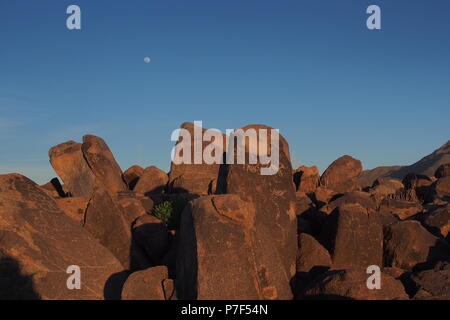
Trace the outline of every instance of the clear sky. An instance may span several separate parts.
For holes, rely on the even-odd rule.
[[[349,154],[361,160],[365,168],[387,165],[410,164],[437,148],[450,138],[450,0],[399,0],[391,1],[369,0],[272,0],[135,0],[131,1],[79,0],[0,0],[0,173],[19,172],[42,184],[55,175],[48,161],[48,148],[68,140],[80,141],[83,135],[89,133],[104,137],[124,170],[133,164],[157,166],[169,170],[171,147],[170,135],[182,122],[202,120],[205,127],[222,129],[238,128],[251,123],[263,123],[279,129],[289,142],[294,166],[317,164],[322,171],[338,156]],[[382,9],[382,30],[369,31],[366,26],[366,8],[374,3]],[[66,9],[71,3],[81,7],[82,30],[68,30],[66,26]],[[145,57],[151,57],[151,63],[144,63]]]

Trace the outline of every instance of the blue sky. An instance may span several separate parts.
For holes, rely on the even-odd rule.
[[[381,165],[411,164],[440,146],[450,138],[450,2],[446,0],[425,1],[303,0],[226,0],[93,1],[77,0],[0,0],[0,173],[19,172],[42,184],[55,175],[48,161],[48,148],[68,140],[81,141],[81,136],[88,133],[101,136],[106,140],[123,170],[136,163],[142,166],[154,165],[169,170],[171,147],[170,135],[182,122],[202,120],[205,127],[222,129],[238,128],[251,123],[263,123],[279,129],[289,142],[294,165],[318,165],[322,172],[338,156],[349,154],[361,160],[366,169]],[[366,28],[366,8],[372,4],[380,5],[382,12],[382,30],[371,31]],[[71,3],[81,6],[82,30],[71,31],[66,28],[66,9]],[[143,63],[146,56],[151,58],[150,64]]]

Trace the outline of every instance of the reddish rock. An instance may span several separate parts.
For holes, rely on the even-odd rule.
[[[405,220],[422,212],[424,208],[419,203],[410,201],[391,199],[384,199],[381,203],[379,208],[380,212],[385,213],[389,213],[398,216],[401,220]]]
[[[308,272],[314,267],[322,267],[327,266],[328,268],[332,264],[329,252],[323,247],[319,243],[315,238],[307,234],[303,233],[298,236],[298,253],[296,266],[297,272]]]
[[[360,189],[358,178],[362,171],[362,165],[360,161],[351,157],[351,156],[346,155],[339,158],[332,163],[325,171],[322,175],[320,180],[320,184],[339,193],[343,193]]]
[[[141,167],[137,165],[133,165],[124,172],[123,175],[124,180],[128,186],[129,190],[133,190],[139,179],[142,175],[144,171],[145,170]]]
[[[397,192],[397,191],[401,190],[404,186],[399,180],[386,178],[378,178],[374,183],[372,187],[370,188],[369,193],[374,196],[377,200],[381,200],[389,196],[393,197]]]
[[[89,167],[83,155],[81,144],[69,140],[68,142],[58,145],[50,149],[49,152],[50,162],[55,171],[65,184],[65,187],[72,197],[85,197],[90,198],[96,185],[95,176]]]
[[[124,217],[128,225],[131,227],[132,223],[139,217],[147,214],[147,212],[141,200],[141,199],[133,197],[119,197],[118,200],[119,205],[123,208]]]
[[[428,262],[436,261],[438,259],[444,254],[440,246],[443,244],[437,241],[439,240],[431,234],[417,221],[405,221],[390,226],[385,229],[384,242],[384,257],[385,265],[387,266],[400,268],[406,270],[411,270],[414,266]]]
[[[69,198],[63,198],[55,199],[56,202],[61,211],[80,225],[83,225],[85,213],[89,202],[89,198],[74,197]]]
[[[383,242],[383,234],[380,216],[377,212],[354,203],[347,203],[338,207],[328,217],[321,236],[322,241],[331,254],[334,266],[366,267],[370,265],[382,266]]]
[[[422,175],[413,173],[409,173],[403,178],[402,182],[406,189],[416,189],[422,187],[429,186],[433,183],[432,179],[425,175]]]
[[[130,257],[131,235],[130,227],[125,218],[121,206],[110,195],[105,189],[97,188],[94,193],[90,201],[85,215],[84,228],[92,234],[100,243],[111,251],[123,265],[127,269],[130,264]]]
[[[134,191],[145,194],[146,195],[163,193],[164,189],[165,189],[168,182],[168,176],[165,172],[154,166],[150,166],[145,169],[134,189]]]
[[[440,262],[431,270],[419,272],[411,277],[411,278],[414,283],[417,290],[416,294],[414,295],[414,299],[433,300],[450,300],[450,263],[444,262]]]
[[[310,193],[314,192],[317,188],[319,184],[320,177],[318,169],[316,166],[308,167],[302,166],[294,171],[293,179],[294,177],[294,182],[296,186],[296,190],[302,192],[306,193]]]
[[[312,201],[305,193],[301,192],[296,192],[295,197],[296,195],[296,214],[299,215],[312,208],[313,207],[313,203]]]
[[[434,176],[438,179],[445,177],[450,176],[450,163],[446,164],[444,164],[438,167],[434,174]]]
[[[313,198],[315,202],[318,207],[321,207],[331,201],[338,193],[333,190],[323,187],[318,187],[314,193]]]
[[[118,192],[128,189],[122,177],[122,171],[105,141],[99,137],[92,135],[85,135],[83,138],[83,142],[81,149],[85,159],[96,178],[97,184],[105,188],[115,196]]]
[[[160,264],[162,259],[169,250],[169,234],[166,225],[155,217],[147,214],[141,216],[133,223],[132,230],[133,238],[137,245],[141,247],[154,266]]]
[[[437,180],[434,185],[434,191],[435,195],[439,198],[447,201],[450,200],[450,176],[446,176]]]
[[[102,299],[114,289],[110,281],[113,275],[123,270],[121,265],[111,253],[97,242],[88,232],[71,219],[61,212],[54,200],[43,192],[36,184],[27,178],[18,174],[0,175],[0,255],[0,270],[7,272],[8,276],[1,279],[0,296],[4,298],[23,299]],[[80,267],[82,281],[80,290],[69,290],[66,285],[69,275],[66,271],[70,265],[76,265]]]
[[[447,206],[442,206],[426,214],[422,222],[434,233],[436,233],[444,238],[447,237],[450,231],[450,204],[445,205]]]
[[[374,200],[371,195],[365,192],[359,191],[355,191],[346,193],[335,200],[332,201],[323,207],[322,206],[321,211],[327,213],[331,213],[334,209],[347,203],[353,203],[360,204],[362,207],[373,210],[376,210],[376,204]]]
[[[132,273],[127,279],[123,287],[122,294],[122,300],[166,300],[166,296],[164,290],[163,283],[168,277],[167,267],[162,266],[154,267]]]
[[[178,243],[179,244],[176,269],[176,291],[179,299],[220,299],[249,300],[284,298],[279,296],[279,282],[289,287],[289,280],[285,274],[277,251],[272,247],[266,247],[268,253],[273,254],[269,259],[268,255],[261,255],[256,248],[260,240],[255,237],[255,209],[252,203],[242,201],[238,195],[220,195],[203,197],[189,202],[182,215]],[[272,268],[277,265],[278,269]]]
[[[191,154],[190,159],[191,160],[190,164],[184,163],[181,164],[171,163],[171,169],[169,175],[169,191],[173,193],[188,193],[200,195],[205,195],[214,193],[216,189],[217,180],[220,164],[207,164],[202,161],[198,164],[194,163],[195,158],[194,151],[194,145],[198,143],[204,149],[212,142],[204,142],[201,138],[206,129],[202,128],[200,139],[196,139],[197,137],[194,133],[195,129],[200,132],[200,128],[193,125],[193,123],[183,123],[180,128],[186,130],[191,134],[191,141],[184,141],[181,136],[176,145],[177,150],[180,150],[181,156],[186,149],[190,149]],[[218,144],[222,148],[221,155],[226,148],[225,145],[225,135],[222,135],[223,145]]]
[[[278,150],[274,144],[267,153],[278,153],[279,157],[278,171],[272,175],[261,175],[261,168],[268,168],[269,165],[255,164],[231,164],[224,165],[221,170],[223,174],[220,178],[220,190],[224,190],[228,194],[238,194],[244,201],[254,203],[256,210],[255,225],[258,255],[267,258],[266,270],[268,274],[278,274],[282,270],[275,270],[271,263],[274,259],[269,257],[267,250],[272,246],[277,250],[284,268],[285,278],[289,279],[294,276],[297,250],[295,190],[292,183],[292,171],[289,153],[289,147],[285,139],[280,134]],[[280,283],[277,296],[281,299],[289,299],[292,294],[290,289]],[[269,136],[267,140],[271,141],[271,128],[263,125],[254,125],[241,128],[245,132],[250,129],[260,130],[265,128]],[[244,150],[252,150],[247,140]],[[235,148],[234,155],[238,154]],[[247,152],[246,157],[250,157]]]
[[[343,270],[331,270],[318,277],[309,287],[304,294],[304,298],[315,299],[334,299],[338,300],[342,299],[371,300],[378,300],[409,299],[401,282],[386,274],[381,273],[381,289],[369,289],[367,285],[367,281],[370,276],[365,270],[359,269],[347,269]]]
[[[58,179],[59,178],[53,178],[52,180],[45,184],[40,186],[40,188],[50,196],[54,198],[66,197],[68,195],[64,192],[63,187]]]

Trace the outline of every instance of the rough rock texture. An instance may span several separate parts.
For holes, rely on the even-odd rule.
[[[313,237],[307,234],[303,233],[298,236],[298,254],[296,266],[297,272],[308,272],[314,267],[331,266],[332,263],[330,255],[328,251]]]
[[[445,262],[441,262],[436,265],[432,270],[427,270],[419,272],[411,277],[411,278],[414,283],[417,290],[416,294],[414,295],[414,299],[437,300],[450,300],[450,264]]]
[[[347,203],[353,203],[360,204],[362,207],[373,210],[376,210],[376,204],[374,200],[371,195],[365,192],[357,191],[352,191],[345,194],[335,200],[332,201],[320,209],[322,211],[327,213],[331,213],[334,209]]]
[[[314,193],[313,195],[314,203],[315,201],[317,207],[321,207],[328,203],[329,202],[338,194],[336,191],[323,187],[318,187]]]
[[[306,291],[302,297],[312,299],[338,299],[377,300],[408,299],[408,297],[401,282],[386,274],[381,273],[381,289],[369,289],[367,285],[367,280],[370,275],[363,270],[357,269],[347,269],[345,270],[331,270],[318,277],[314,282]]]
[[[195,163],[195,151],[194,146],[199,145],[198,151],[202,145],[204,150],[212,142],[203,142],[202,137],[206,129],[202,128],[202,130],[192,123],[183,123],[180,129],[186,129],[190,134],[192,138],[188,141],[184,141],[181,135],[175,147],[180,150],[181,155],[186,149],[191,150],[191,157],[190,155],[191,164],[181,163],[182,164],[171,163],[171,169],[169,175],[169,191],[173,193],[189,193],[201,195],[205,195],[214,193],[216,189],[217,180],[220,164],[207,164],[203,162],[202,157],[200,157],[201,163]],[[223,143],[215,142],[223,151],[219,152],[222,154],[225,149],[225,135],[222,135]],[[196,132],[200,132],[199,136]]]
[[[384,242],[384,260],[386,266],[397,267],[406,270],[410,270],[417,265],[429,261],[435,260],[443,254],[438,239],[431,234],[417,221],[406,221],[394,224],[385,229]]]
[[[89,198],[74,197],[69,198],[63,198],[55,199],[56,202],[61,211],[80,225],[82,225],[84,221],[85,213],[89,202]]]
[[[182,215],[176,270],[176,291],[179,299],[260,299],[281,298],[278,293],[286,294],[281,290],[287,290],[283,285],[289,286],[290,279],[286,278],[276,250],[270,247],[265,249],[273,255],[269,261],[267,256],[259,255],[255,247],[257,239],[255,239],[255,209],[252,203],[243,201],[236,195],[219,195],[205,197],[191,201],[185,209]],[[277,266],[279,270],[272,267]]]
[[[379,208],[380,212],[393,214],[397,216],[402,220],[404,220],[420,213],[423,211],[423,207],[419,203],[410,201],[391,199],[384,199],[381,203]]]
[[[437,197],[444,200],[449,201],[450,199],[450,176],[446,176],[437,180],[434,185],[434,192]]]
[[[133,238],[137,244],[144,250],[153,265],[157,265],[160,264],[162,259],[169,249],[169,234],[166,225],[155,217],[147,214],[140,217],[133,223],[132,230]]]
[[[166,267],[162,266],[158,266],[135,272],[130,275],[125,282],[122,292],[122,300],[166,300],[166,297],[163,283],[168,277],[168,272]]]
[[[84,228],[92,234],[100,243],[111,251],[123,265],[127,269],[130,263],[130,257],[131,235],[130,226],[128,225],[121,207],[110,195],[105,189],[97,188],[94,193],[90,201],[85,215]]]
[[[136,185],[134,191],[147,195],[154,194],[159,194],[163,192],[168,182],[168,176],[165,172],[154,166],[150,166],[145,169],[142,175]]]
[[[95,176],[89,167],[83,155],[81,144],[71,141],[67,142],[56,146],[50,149],[49,152],[50,162],[55,171],[64,182],[65,187],[72,197],[85,197],[90,198],[96,185]]]
[[[133,197],[119,197],[118,202],[122,209],[124,216],[127,225],[131,227],[132,223],[138,218],[148,213],[141,200],[141,199]]]
[[[445,177],[450,176],[450,163],[446,163],[448,164],[444,164],[438,167],[434,174],[435,177],[439,179]]]
[[[304,166],[300,166],[297,170],[294,171],[293,179],[296,186],[296,190],[301,192],[308,193],[314,192],[317,188],[319,184],[320,177],[319,172],[317,166],[308,167]]]
[[[292,171],[289,153],[289,147],[285,139],[280,134],[278,149],[273,144],[267,154],[279,154],[279,162],[278,171],[272,175],[261,175],[261,168],[268,168],[268,165],[256,164],[229,164],[222,167],[218,185],[223,193],[239,195],[244,201],[253,202],[256,208],[255,226],[257,243],[257,255],[263,257],[268,261],[266,266],[267,274],[273,274],[281,272],[273,269],[269,262],[275,259],[269,256],[267,251],[272,245],[277,250],[285,271],[285,277],[289,279],[294,276],[297,250],[296,221],[296,204],[295,191],[292,181]],[[267,140],[272,141],[271,128],[263,125],[252,125],[242,128],[246,133],[248,129],[266,129],[269,136]],[[278,287],[278,295],[281,299],[291,297],[290,289]],[[248,156],[252,146],[246,142],[245,147]],[[234,154],[237,155],[235,142]]]
[[[404,186],[399,180],[386,178],[380,178],[376,179],[369,191],[370,194],[374,196],[377,200],[381,200],[389,196],[394,196],[398,190],[400,190],[405,187]]]
[[[344,204],[334,210],[332,214],[328,217],[321,235],[322,242],[331,254],[334,266],[366,267],[370,265],[382,266],[383,244],[383,234],[380,216],[377,212],[354,203]]]
[[[96,178],[97,184],[105,188],[114,195],[121,191],[128,189],[122,177],[122,171],[105,141],[99,137],[92,135],[85,135],[83,138],[83,142],[81,149],[85,159]]]
[[[71,219],[61,212],[54,200],[44,193],[34,182],[23,176],[16,174],[0,175],[0,275],[7,275],[6,279],[1,279],[0,297],[18,299],[102,299],[116,289],[110,282],[110,278],[115,274],[123,270],[122,266],[110,252],[102,246],[86,231]],[[66,285],[67,280],[70,275],[65,272],[70,265],[78,265],[81,271],[82,285],[80,290],[69,290]]]
[[[339,193],[343,193],[351,191],[358,190],[360,187],[357,177],[361,174],[362,170],[362,165],[360,161],[351,157],[351,156],[346,155],[339,158],[332,163],[325,171],[322,175],[320,181],[321,186],[324,186],[330,189],[332,189]]]
[[[433,233],[443,237],[443,238],[447,237],[450,231],[450,204],[445,205],[447,206],[442,206],[426,214],[425,218],[423,219],[423,223],[427,226],[429,230]]]
[[[123,178],[125,182],[128,186],[129,190],[133,190],[139,179],[142,175],[144,171],[145,170],[141,167],[137,165],[134,165],[129,168],[123,173]]]

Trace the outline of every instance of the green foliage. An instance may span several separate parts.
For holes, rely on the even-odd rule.
[[[154,216],[164,222],[169,228],[174,229],[178,229],[180,224],[181,214],[189,200],[183,197],[179,197],[165,201],[160,204],[156,205],[153,210]]]

